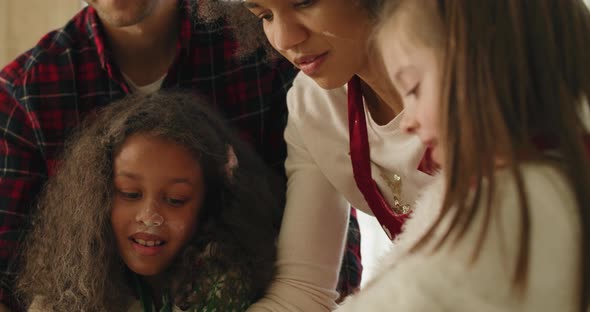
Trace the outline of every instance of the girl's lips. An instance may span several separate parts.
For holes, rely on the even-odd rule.
[[[156,241],[158,240],[163,241],[164,239],[160,236],[143,232],[137,232],[130,236],[131,239],[135,239],[136,240],[138,239],[146,241]]]
[[[158,254],[162,249],[166,242],[161,236],[156,235],[142,232],[138,232],[130,236],[129,240],[133,248],[138,254],[146,256],[153,256]]]
[[[145,246],[141,244],[140,244],[133,240],[130,240],[131,244],[133,248],[139,255],[148,256],[154,256],[159,254],[163,248],[165,243],[160,244],[162,245],[152,246]]]
[[[329,52],[325,52],[325,53],[318,55],[301,57],[296,59],[295,62],[302,72],[309,76],[311,76],[317,72],[325,60],[328,53]]]

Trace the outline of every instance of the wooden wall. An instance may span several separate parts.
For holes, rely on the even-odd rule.
[[[82,2],[78,0],[0,0],[0,68],[2,67],[21,53],[29,49],[46,33],[54,29],[62,27],[74,14],[80,10],[82,6]]]

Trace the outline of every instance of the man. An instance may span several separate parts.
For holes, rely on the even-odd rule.
[[[231,33],[220,21],[209,23],[193,18],[191,4],[186,0],[128,0],[122,1],[88,0],[89,6],[76,15],[63,29],[49,33],[32,49],[24,53],[0,72],[0,270],[3,274],[0,302],[15,309],[19,308],[12,297],[12,290],[17,261],[12,261],[19,247],[18,241],[30,224],[30,213],[36,197],[47,177],[53,173],[58,155],[67,136],[83,119],[113,101],[133,92],[151,93],[161,89],[178,88],[191,90],[207,97],[234,126],[245,140],[252,144],[268,164],[281,170],[285,156],[285,148],[282,136],[286,118],[285,94],[295,74],[294,68],[284,61],[267,62],[262,52],[243,61],[237,61],[233,56],[236,46]],[[345,259],[353,261],[347,264],[347,280],[353,280],[346,290],[358,286],[360,270],[357,241],[351,248]],[[48,242],[58,248],[60,242]]]

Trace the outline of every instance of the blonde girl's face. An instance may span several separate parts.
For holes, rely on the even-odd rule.
[[[111,224],[115,235],[119,253],[126,265],[135,273],[145,276],[154,277],[165,271],[183,248],[192,238],[196,230],[198,215],[202,205],[205,192],[205,188],[201,167],[193,155],[181,145],[156,137],[139,134],[135,134],[126,139],[114,160],[114,192],[111,215]]]
[[[373,29],[372,22],[367,11],[358,0],[245,0],[244,5],[253,14],[258,17],[270,44],[275,49],[323,88],[330,89],[342,86],[350,80],[352,76],[365,69],[368,56],[365,46]]]
[[[422,43],[417,43],[419,39],[408,40],[408,35],[400,26],[411,24],[400,21],[390,21],[383,26],[377,37],[377,46],[382,56],[388,77],[395,88],[401,96],[404,108],[401,127],[405,132],[417,134],[425,146],[429,147],[432,151],[433,160],[440,165],[444,164],[444,148],[441,144],[440,99],[441,86],[440,65],[435,50]]]

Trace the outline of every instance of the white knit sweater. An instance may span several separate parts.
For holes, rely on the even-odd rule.
[[[473,226],[453,249],[448,243],[435,253],[420,251],[411,254],[406,252],[438,215],[442,194],[442,182],[438,182],[419,201],[413,217],[407,222],[405,231],[400,237],[396,248],[383,261],[381,274],[367,285],[359,294],[348,299],[338,312],[365,311],[429,311],[477,312],[494,311],[566,312],[576,311],[577,295],[577,283],[579,275],[580,229],[574,198],[561,172],[547,165],[522,165],[525,187],[530,207],[530,258],[528,266],[527,289],[521,297],[512,286],[512,277],[519,248],[520,222],[520,212],[515,181],[508,172],[498,172],[498,190],[493,199],[493,210],[487,234],[478,259],[470,265],[470,258],[482,227],[484,215],[477,215]],[[442,230],[448,226],[450,218],[444,217],[441,229],[434,234],[439,238]]]

